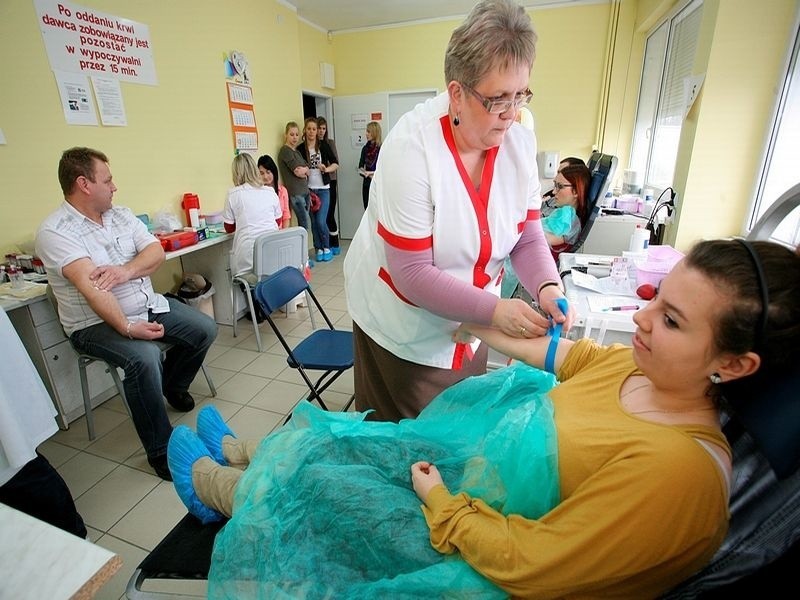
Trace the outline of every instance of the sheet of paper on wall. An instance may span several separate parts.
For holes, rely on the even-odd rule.
[[[53,70],[58,86],[65,118],[69,125],[98,125],[94,102],[90,88],[88,76],[78,73],[73,73]]]
[[[101,122],[104,126],[127,126],[127,121],[119,80],[96,77],[92,77],[91,79],[100,114]]]
[[[7,143],[5,136],[1,128],[0,131],[0,145],[6,145]]]

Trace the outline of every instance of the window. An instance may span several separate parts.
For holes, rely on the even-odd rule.
[[[779,95],[770,133],[767,142],[761,173],[756,186],[755,201],[746,226],[748,232],[758,219],[787,189],[800,182],[797,166],[798,156],[800,156],[800,57],[800,25],[797,25],[794,43],[790,51],[787,70],[782,88]],[[771,235],[773,240],[795,247],[800,241],[800,208],[794,210]]]
[[[671,186],[674,172],[681,129],[685,113],[685,101],[684,80],[692,75],[692,70],[702,14],[702,1],[694,0],[683,5],[679,10],[668,17],[647,37],[629,168],[645,176],[638,178],[649,186],[660,189]]]

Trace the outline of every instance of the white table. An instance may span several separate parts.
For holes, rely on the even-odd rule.
[[[0,597],[18,600],[62,600],[72,599],[81,600],[94,597],[100,587],[114,575],[123,563],[121,557],[103,548],[0,503]]]
[[[620,343],[629,345],[636,326],[633,320],[634,310],[609,311],[605,310],[593,310],[591,305],[603,305],[602,297],[607,295],[574,285],[572,274],[568,271],[579,262],[604,263],[610,264],[615,256],[611,255],[562,253],[559,258],[559,270],[562,275],[567,299],[577,312],[577,318],[567,336],[570,339],[579,339],[583,337],[590,337],[603,344]],[[646,306],[648,302],[632,294],[627,296],[623,293],[614,292],[614,296],[625,298],[624,305]],[[596,272],[599,277],[602,273],[603,269],[598,264]],[[590,297],[595,299],[590,306]],[[635,284],[630,287],[635,290]]]
[[[212,298],[216,323],[227,325],[232,325],[230,255],[234,234],[222,233],[193,245],[167,252],[165,257],[167,261],[179,259],[183,273],[199,273],[213,284],[215,292]],[[243,295],[237,302],[237,306],[246,307],[247,302]],[[234,292],[241,294],[241,289]]]

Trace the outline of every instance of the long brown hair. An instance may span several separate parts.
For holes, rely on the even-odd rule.
[[[562,176],[572,185],[572,189],[576,196],[576,204],[575,209],[583,228],[588,218],[588,194],[591,181],[591,175],[585,164],[571,164],[566,166],[559,171]]]

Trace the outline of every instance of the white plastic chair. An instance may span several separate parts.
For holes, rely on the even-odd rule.
[[[259,352],[262,352],[262,343],[251,291],[255,287],[245,276],[254,274],[257,282],[287,266],[298,268],[302,273],[305,268],[308,254],[308,241],[306,229],[301,227],[291,227],[286,229],[265,233],[256,238],[253,249],[253,271],[232,274],[231,281],[231,296],[233,336],[237,337],[237,328],[238,300],[237,288],[242,289],[246,298]],[[306,303],[309,307],[312,328],[315,327],[314,317],[306,292]]]

